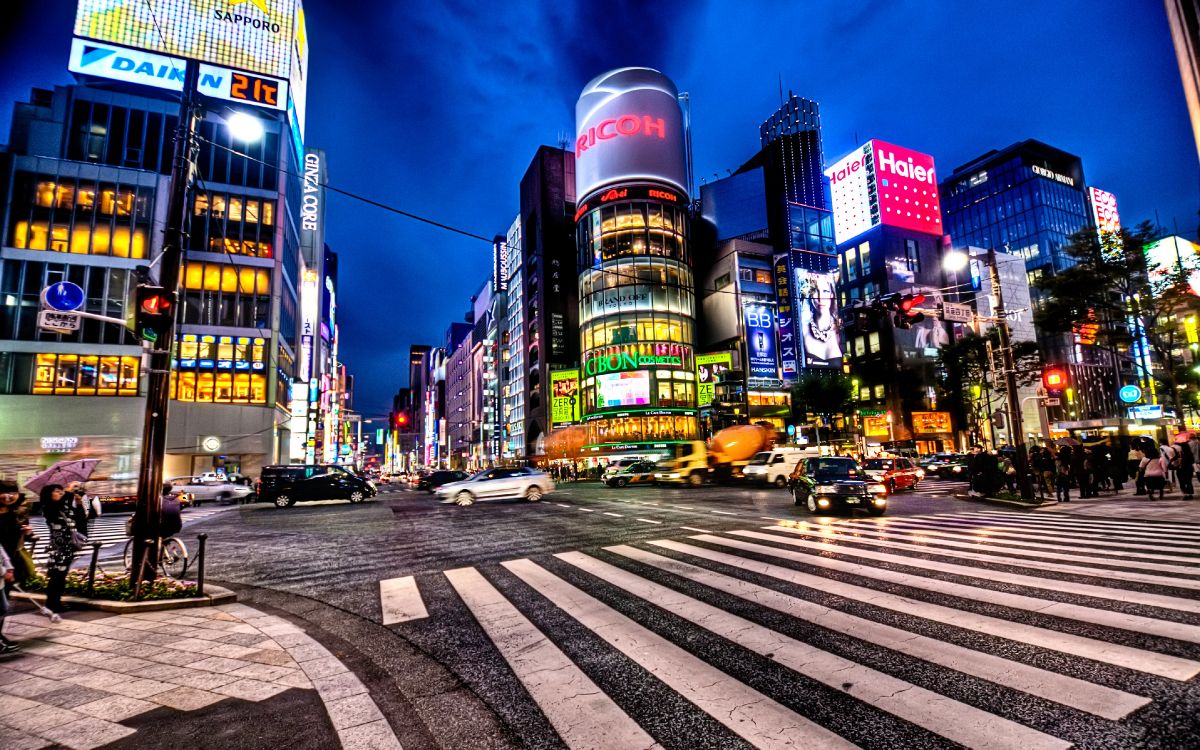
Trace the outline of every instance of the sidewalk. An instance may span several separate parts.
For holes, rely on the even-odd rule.
[[[1136,495],[1134,483],[1125,483],[1121,492],[1102,491],[1099,498],[1078,499],[1078,490],[1072,489],[1072,501],[1065,503],[1052,503],[1033,510],[1039,513],[1065,513],[1090,517],[1132,520],[1147,520],[1200,523],[1200,500],[1183,500],[1177,485],[1173,491],[1168,491],[1164,500],[1150,500],[1144,495]]]
[[[10,616],[3,632],[23,647],[17,654],[0,656],[0,747],[11,750],[168,747],[207,748],[296,748],[401,749],[394,732],[359,678],[328,650],[291,622],[240,603],[214,607],[123,615],[94,612],[71,612],[56,626],[39,614],[26,613]]]

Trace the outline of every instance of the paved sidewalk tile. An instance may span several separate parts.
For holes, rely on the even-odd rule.
[[[384,718],[376,705],[367,693],[361,694],[326,702],[326,707],[334,727],[339,730],[374,722]]]
[[[343,750],[402,750],[401,745],[390,726],[385,719],[338,731]]]
[[[96,718],[119,722],[157,708],[156,704],[138,699],[115,695],[111,695],[93,702],[77,706],[72,710]]]
[[[0,746],[6,750],[39,750],[53,744],[53,742],[15,729],[0,725]]]
[[[312,684],[326,702],[340,699],[355,695],[368,693],[367,688],[353,673],[347,672],[313,680]]]
[[[120,724],[89,717],[83,717],[71,722],[40,730],[39,734],[73,750],[90,750],[110,743],[134,733],[134,729],[126,727]]]
[[[203,690],[187,687],[178,687],[149,697],[150,701],[182,711],[194,711],[225,699],[226,696]]]
[[[264,700],[288,689],[286,686],[250,679],[243,679],[214,689],[216,692],[228,696],[256,702]]]

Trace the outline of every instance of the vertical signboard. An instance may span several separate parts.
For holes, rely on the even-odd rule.
[[[776,355],[776,338],[774,313],[770,306],[757,303],[746,303],[744,307],[744,314],[749,377],[774,379],[778,377],[778,367]]]
[[[842,364],[841,332],[836,287],[838,271],[822,273],[804,269],[797,269],[795,274],[796,296],[798,300],[798,309],[795,316],[798,338],[800,342],[802,366],[806,368],[840,368]]]
[[[796,381],[798,366],[798,344],[796,334],[793,277],[794,267],[792,252],[774,255],[775,296],[777,301],[779,344],[779,356],[783,381],[789,382]]]
[[[564,425],[573,424],[579,421],[580,408],[579,397],[579,370],[559,370],[551,372],[549,376],[551,388],[551,429]]]
[[[879,204],[874,189],[875,185],[870,142],[851,152],[824,172],[829,181],[833,208],[835,237],[838,243],[847,241],[879,224]]]
[[[698,407],[702,408],[712,405],[715,395],[715,382],[719,373],[732,369],[733,352],[728,351],[696,355],[697,377],[697,389]]]

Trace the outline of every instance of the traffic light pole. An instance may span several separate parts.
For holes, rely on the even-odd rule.
[[[996,252],[994,248],[989,246],[987,253],[987,259],[992,287],[996,298],[995,311],[1004,372],[1009,418],[1009,427],[1010,437],[1016,450],[1015,466],[1021,495],[1024,500],[1033,500],[1033,492],[1028,469],[1028,457],[1025,441],[1021,405],[1017,389],[1015,364],[1011,347],[1009,327],[1005,311]]]
[[[156,576],[169,396],[171,351],[175,339],[173,315],[150,346],[141,461],[133,526],[133,561],[131,572],[135,587],[139,581],[152,581]],[[196,140],[199,111],[195,93],[198,81],[199,63],[189,60],[186,66],[172,165],[169,200],[163,246],[159,259],[159,283],[173,303],[177,301],[179,279],[188,210],[187,202],[193,164],[192,150]]]

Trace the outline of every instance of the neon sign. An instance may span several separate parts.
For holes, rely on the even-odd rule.
[[[632,136],[640,134],[649,137],[656,135],[661,140],[666,140],[666,123],[662,117],[655,118],[650,115],[622,115],[615,118],[605,119],[578,136],[576,143],[576,154],[577,158],[600,141],[610,140],[619,136]]]
[[[647,368],[683,368],[691,358],[689,348],[679,344],[635,344],[615,345],[588,353],[585,357],[583,369],[586,376]]]

